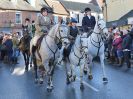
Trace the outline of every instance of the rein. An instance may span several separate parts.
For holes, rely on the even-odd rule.
[[[79,50],[80,49],[80,51],[79,51],[81,55],[81,56],[80,58],[78,55],[77,56],[74,50],[74,47],[73,49],[74,55],[78,58],[79,62],[78,60],[78,67],[80,65],[81,59],[85,58],[84,57],[84,53],[82,54],[81,54],[81,50],[82,48],[88,48],[87,46],[82,46],[81,39],[82,38],[86,38],[84,37],[80,37],[80,42],[82,47],[81,49],[79,47],[78,49],[75,43],[74,45],[77,50]]]
[[[59,30],[55,33],[58,34],[56,33],[59,32],[59,37],[56,35],[54,38],[54,36],[48,35],[46,35],[54,39],[55,39],[55,37],[59,40],[59,42],[62,42],[62,39],[67,38],[67,36],[65,37],[66,36],[62,37],[60,32],[59,29],[59,28],[57,29]],[[57,49],[56,48],[55,52],[52,50],[48,44],[47,39],[46,41],[46,37],[45,36],[45,41],[47,46],[51,52],[52,52],[54,56],[54,61],[55,59],[55,55],[58,50],[58,46]],[[39,55],[39,57],[41,60],[42,61],[41,55]],[[38,52],[39,54],[39,51]]]
[[[94,34],[97,34],[98,41],[95,41],[90,34],[90,41],[93,46],[95,46],[96,48],[98,48],[98,51],[97,51],[97,56],[99,55],[100,48],[103,46],[104,43],[101,44],[102,41],[103,41],[103,37],[102,34],[99,32],[98,34],[97,32],[93,31]],[[102,32],[106,27],[105,27],[101,29],[99,24],[98,27],[100,30]],[[94,43],[98,43],[98,46],[96,46]],[[98,35],[100,35],[100,37]],[[95,42],[93,43],[93,42]]]

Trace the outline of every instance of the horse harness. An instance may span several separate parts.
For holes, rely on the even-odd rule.
[[[55,60],[55,54],[56,54],[56,52],[58,51],[58,46],[57,49],[55,50],[55,52],[50,48],[50,46],[48,45],[45,35],[42,35],[39,39],[42,38],[43,39],[45,37],[45,42],[46,42],[47,47],[49,48],[50,51],[53,53],[54,56],[53,60]],[[64,37],[62,37],[60,31],[59,31],[59,28],[58,31],[56,33],[59,32],[59,37],[56,35],[56,37],[59,40],[59,44],[62,41],[62,39],[64,39],[64,38],[68,38],[64,36]],[[37,53],[38,53],[38,55],[41,61],[42,61],[41,55],[40,55],[39,50],[40,50],[41,42],[43,41],[41,40],[40,44],[39,44],[39,46],[37,47]],[[49,35],[46,35],[52,38],[55,38],[55,37]],[[59,38],[59,37],[61,37]],[[58,44],[57,45],[58,45]]]
[[[98,48],[97,55],[96,57],[99,55],[100,48],[103,46],[104,43],[101,44],[102,41],[103,41],[103,36],[99,33],[93,31],[93,33],[97,34],[98,42],[97,42],[92,38],[92,36],[90,35],[90,40],[92,45],[96,47],[96,48]],[[99,24],[98,24],[98,27],[102,32],[106,27],[103,28],[103,29],[100,28]],[[95,44],[93,44],[93,42],[98,43],[98,46],[95,45]],[[100,35],[100,37],[98,35]],[[92,41],[94,41],[92,42]],[[100,39],[101,38],[101,39]]]
[[[77,56],[74,50],[74,47],[73,50],[74,54],[78,59],[79,60],[77,66],[79,66],[81,61],[84,57],[84,53],[83,55],[82,53],[80,58],[78,55]],[[85,48],[89,48],[86,46],[82,46],[81,39],[82,38],[86,38],[84,37],[80,37],[80,41],[82,48],[80,49]],[[75,49],[79,49],[76,47],[76,44],[73,45],[77,48]],[[81,52],[81,51],[80,50],[80,52]]]

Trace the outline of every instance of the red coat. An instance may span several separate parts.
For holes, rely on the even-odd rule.
[[[122,47],[122,39],[123,38],[120,37],[116,38],[113,42],[113,46],[117,47],[116,48],[116,49],[120,49],[121,51]]]

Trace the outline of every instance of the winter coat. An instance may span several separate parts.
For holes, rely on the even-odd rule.
[[[116,38],[113,42],[113,46],[115,46],[117,50],[122,50],[122,39],[123,38],[120,37]]]
[[[36,32],[35,32],[35,35],[42,35],[45,32],[45,33],[49,31],[51,26],[51,21],[50,18],[48,16],[44,16],[41,14],[37,17],[37,20],[35,21],[35,28],[36,28]],[[45,31],[47,31],[45,32]]]
[[[129,35],[127,35],[123,40],[122,44],[122,48],[123,50],[126,49],[130,50],[132,42],[132,37]]]
[[[95,17],[93,16],[90,17],[90,20],[88,16],[84,16],[86,17],[83,17],[82,22],[82,27],[85,32],[89,31],[88,30],[88,27],[92,28],[93,29],[94,29],[96,22]]]

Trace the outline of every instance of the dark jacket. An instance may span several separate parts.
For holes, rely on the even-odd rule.
[[[94,29],[96,23],[95,18],[94,16],[91,16],[90,20],[88,16],[84,16],[86,17],[83,17],[82,22],[82,27],[85,32],[87,32],[89,26],[90,27],[93,29]]]
[[[11,51],[13,46],[13,43],[11,39],[7,39],[3,44],[5,45],[8,51]]]
[[[122,49],[126,49],[130,50],[132,42],[132,37],[130,35],[126,35],[128,36],[124,37],[122,44]]]
[[[70,30],[70,36],[73,36],[71,37],[76,38],[78,33],[79,32],[77,26],[76,28],[76,25],[74,29],[71,25],[69,28],[70,28],[69,32]]]

